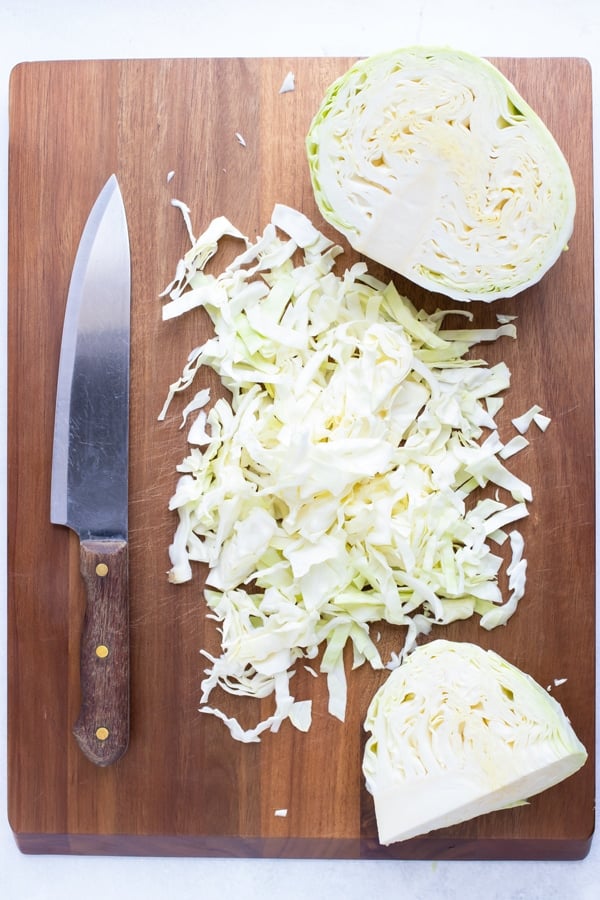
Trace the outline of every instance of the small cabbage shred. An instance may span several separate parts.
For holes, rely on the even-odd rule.
[[[576,201],[573,179],[566,159],[546,125],[500,71],[487,60],[450,48],[413,46],[359,60],[329,87],[307,133],[306,147],[315,199],[324,218],[341,232],[355,249],[426,288],[459,300],[493,300],[514,295],[539,281],[565,250],[573,229]]]
[[[330,714],[344,720],[347,692],[344,649],[349,644],[353,668],[367,662],[376,669],[396,666],[430,628],[477,614],[486,630],[507,622],[525,591],[524,540],[513,524],[527,515],[532,488],[508,470],[499,455],[503,447],[494,418],[511,378],[504,362],[491,366],[466,354],[477,343],[517,337],[513,321],[488,329],[444,327],[448,311],[420,312],[389,283],[378,281],[361,261],[338,273],[336,263],[342,251],[297,210],[278,204],[262,235],[252,242],[224,217],[215,218],[199,238],[193,236],[188,208],[181,204],[192,244],[162,296],[164,320],[202,306],[213,322],[214,334],[190,353],[180,378],[171,385],[160,420],[177,392],[188,390],[203,366],[216,371],[229,396],[211,400],[209,388],[202,387],[184,409],[182,426],[189,427],[190,454],[178,465],[179,479],[169,506],[179,518],[170,550],[172,583],[190,581],[194,562],[207,565],[204,599],[221,635],[221,655],[204,654],[209,664],[202,682],[201,711],[221,717],[237,741],[258,741],[263,730],[276,731],[286,718],[301,731],[311,728],[311,699],[296,698],[289,687],[297,661],[327,678]],[[208,701],[217,687],[233,695],[275,699],[273,714],[249,729]],[[384,621],[405,630],[399,652],[383,661],[370,626]],[[242,244],[239,254],[216,276],[204,270],[224,236]],[[491,546],[509,541],[510,553],[506,571],[507,599],[498,585],[503,559]],[[472,314],[461,307],[458,318],[472,320]]]
[[[364,728],[369,733],[363,757],[364,784],[373,796],[380,843],[388,845],[497,810],[517,806],[574,774],[586,763],[587,753],[560,705],[535,680],[497,654],[473,644],[434,640],[415,649],[400,667],[396,668],[375,694],[368,709]]]

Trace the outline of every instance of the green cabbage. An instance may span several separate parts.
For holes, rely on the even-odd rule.
[[[420,285],[458,300],[490,300],[512,296],[538,281],[557,260],[572,234],[575,209],[575,190],[569,166],[549,130],[511,84],[491,63],[466,53],[442,48],[410,47],[360,60],[330,86],[305,139],[315,199],[325,219],[343,233],[355,249]]]
[[[373,795],[380,843],[386,845],[458,823],[492,811],[519,804],[574,774],[585,762],[588,756],[559,703],[530,677],[492,651],[485,651],[476,645],[437,640],[416,649],[393,671],[371,700],[364,726],[369,733],[362,764],[367,789]]]
[[[504,448],[493,417],[511,380],[506,364],[491,366],[466,354],[475,343],[516,338],[515,324],[507,320],[491,329],[445,327],[447,312],[421,313],[392,286],[371,277],[364,262],[338,273],[333,269],[341,251],[296,210],[278,204],[262,235],[251,243],[224,218],[215,219],[198,239],[193,237],[186,206],[182,205],[193,245],[178,266],[163,309],[165,320],[202,306],[214,324],[214,334],[191,352],[180,379],[171,386],[162,418],[173,395],[188,388],[205,365],[213,369],[232,396],[212,403],[208,388],[200,389],[183,411],[191,451],[178,467],[181,476],[169,505],[179,518],[172,544],[170,579],[177,584],[191,579],[193,562],[207,563],[205,601],[223,636],[220,656],[211,657],[202,684],[202,711],[222,717],[236,739],[253,742],[288,718],[303,731],[310,725],[310,701],[295,698],[289,685],[297,663],[318,657],[329,688],[329,712],[343,720],[346,706],[344,647],[351,644],[354,665],[384,666],[371,625],[384,620],[405,630],[405,643],[387,664],[396,664],[431,627],[478,614],[486,630],[507,622],[525,593],[524,540],[513,524],[527,516],[532,488],[509,471],[499,457]],[[241,696],[275,697],[274,715],[248,729],[209,703],[216,687]],[[203,270],[224,235],[244,243],[239,255],[216,276]],[[508,595],[505,599],[497,581],[502,559],[493,545],[509,540]],[[463,308],[458,319],[473,319]]]

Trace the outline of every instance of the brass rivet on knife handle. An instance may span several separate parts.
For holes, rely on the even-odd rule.
[[[81,541],[80,562],[81,572],[86,588],[86,606],[82,632],[80,665],[81,707],[73,732],[80,747],[89,760],[100,766],[106,766],[118,760],[127,748],[129,740],[129,624],[128,601],[128,546],[125,540],[90,540]],[[98,568],[106,566],[106,575],[97,578]]]
[[[95,570],[97,575],[100,577],[105,577],[108,573],[108,567],[106,563],[98,563]]]

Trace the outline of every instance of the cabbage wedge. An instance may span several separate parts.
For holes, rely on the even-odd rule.
[[[576,199],[570,168],[551,132],[508,80],[489,61],[451,49],[416,46],[361,59],[330,86],[310,126],[305,143],[315,198],[324,219],[339,230],[357,251],[403,275],[419,285],[458,300],[491,300],[513,296],[540,280],[565,249],[573,229]]]
[[[436,640],[414,650],[393,672],[371,700],[364,726],[370,733],[362,760],[365,783],[374,800],[380,843],[387,845],[520,803],[571,776],[586,763],[587,753],[558,702],[530,677],[498,655],[473,644]]]

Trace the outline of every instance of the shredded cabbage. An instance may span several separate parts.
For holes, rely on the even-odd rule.
[[[551,133],[514,87],[489,61],[450,48],[407,47],[359,60],[329,87],[307,133],[306,146],[315,199],[324,218],[341,232],[358,251],[427,288],[460,300],[491,300],[514,295],[540,280],[566,248],[573,229],[576,201],[574,184],[569,166]]]
[[[208,388],[201,389],[184,409],[184,424],[195,413],[189,433],[190,452],[177,468],[181,476],[169,506],[179,517],[170,551],[170,581],[179,583],[192,579],[192,563],[207,564],[205,601],[221,632],[221,655],[210,656],[202,685],[201,711],[221,717],[236,739],[255,742],[266,729],[276,730],[285,718],[304,731],[310,726],[310,700],[296,700],[289,687],[296,662],[310,660],[327,678],[330,712],[343,721],[347,694],[343,648],[352,647],[352,665],[397,665],[431,627],[478,614],[485,629],[498,626],[513,614],[525,590],[523,539],[513,524],[527,515],[532,489],[504,466],[499,455],[503,448],[490,407],[511,381],[507,366],[467,357],[468,350],[479,342],[517,337],[514,322],[504,322],[494,329],[444,329],[448,311],[419,312],[395,288],[372,277],[361,262],[338,274],[334,266],[341,251],[300,212],[278,204],[263,234],[252,242],[221,216],[196,240],[187,219],[192,244],[165,293],[164,319],[203,306],[214,324],[214,335],[190,353],[180,379],[171,385],[161,419],[174,395],[189,388],[203,365],[214,369],[231,395],[211,403]],[[275,698],[274,714],[248,730],[209,702],[216,687],[237,695]],[[382,620],[407,630],[402,649],[385,664],[369,629]],[[218,276],[203,270],[224,234],[242,241],[241,252]],[[490,546],[508,539],[512,548],[508,597],[505,602],[497,581],[503,559]],[[489,485],[495,496],[474,492]]]
[[[366,789],[373,795],[380,843],[385,845],[404,840],[496,810],[518,805],[575,773],[585,762],[588,756],[559,703],[533,679],[495,653],[472,644],[435,640],[416,649],[386,680],[371,700],[364,727],[369,734],[362,759]]]
[[[295,90],[295,78],[294,73],[289,71],[285,77],[279,90],[279,94],[290,92]]]

